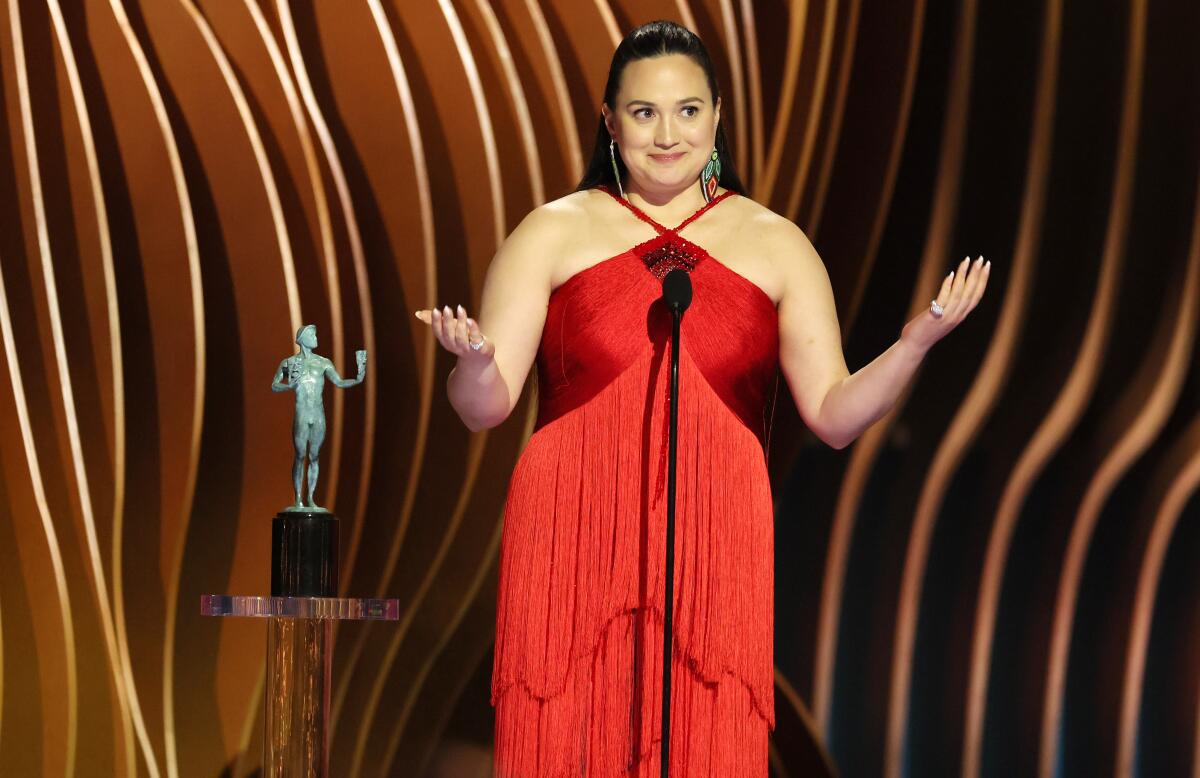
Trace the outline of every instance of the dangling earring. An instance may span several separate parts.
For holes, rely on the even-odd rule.
[[[615,138],[610,138],[610,145],[609,149],[610,153],[610,162],[611,160],[615,180],[617,184],[620,195],[624,200],[625,198],[618,168],[616,161],[615,146]]]
[[[710,202],[715,196],[719,179],[721,167],[717,150],[714,148],[710,158],[701,172],[700,181],[701,189],[706,202]]]

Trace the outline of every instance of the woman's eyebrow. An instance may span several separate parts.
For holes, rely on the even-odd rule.
[[[657,107],[657,104],[646,100],[635,99],[628,102],[627,107],[635,105],[644,105],[652,107]],[[703,102],[702,98],[694,96],[679,100],[676,104],[679,105],[684,103],[696,101]]]

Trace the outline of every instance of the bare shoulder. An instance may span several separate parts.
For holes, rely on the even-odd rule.
[[[828,276],[825,266],[813,245],[802,229],[791,220],[746,196],[734,198],[729,204],[735,206],[730,216],[731,235],[724,241],[731,244],[728,255],[742,257],[746,275],[756,273],[759,277],[759,284],[778,303],[791,296],[789,290],[819,288],[828,284]]]
[[[532,241],[542,243],[546,241],[557,242],[569,237],[585,218],[587,213],[585,203],[588,196],[588,192],[574,192],[536,207],[527,214],[509,236],[509,240]]]
[[[572,242],[579,231],[586,223],[586,213],[582,204],[587,192],[575,192],[538,206],[528,212],[502,242],[488,268],[488,282],[484,285],[520,287],[526,293],[542,290],[548,295],[557,259]]]
[[[749,197],[737,197],[741,220],[747,233],[756,237],[763,247],[771,250],[771,255],[782,259],[804,263],[815,260],[821,262],[812,244],[802,229],[791,220],[773,211]]]
[[[584,220],[580,197],[586,193],[573,193],[561,198],[539,205],[527,213],[501,244],[491,264],[493,272],[505,273],[510,269],[528,278],[530,273],[548,279],[553,265],[553,259],[570,241]]]

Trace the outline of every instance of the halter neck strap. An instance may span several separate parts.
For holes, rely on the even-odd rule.
[[[598,188],[607,193],[627,208],[638,218],[652,226],[659,234],[676,233],[701,216],[711,208],[730,196],[737,194],[732,190],[727,190],[697,210],[674,228],[667,228],[659,223],[625,198],[620,196],[605,185],[600,185]]]

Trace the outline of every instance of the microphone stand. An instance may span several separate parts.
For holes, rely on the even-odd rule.
[[[679,356],[682,317],[692,298],[691,280],[686,271],[674,268],[664,279],[664,299],[672,313],[670,398],[669,419],[665,576],[663,653],[662,738],[660,769],[661,778],[669,778],[670,711],[672,656],[673,592],[676,494]]]

